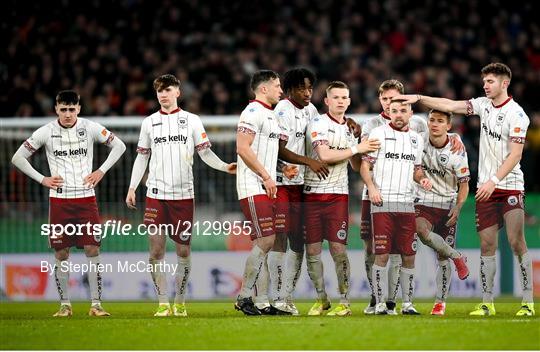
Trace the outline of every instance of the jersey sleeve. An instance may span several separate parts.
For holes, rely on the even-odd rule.
[[[516,110],[518,111],[513,111],[508,120],[509,126],[509,138],[510,142],[514,143],[523,144],[525,143],[526,135],[527,131],[530,121],[527,115],[521,110]]]
[[[104,144],[108,146],[113,141],[115,137],[113,133],[108,130],[102,125],[96,122],[91,121],[87,121],[89,122],[89,132],[93,139],[98,142]]]
[[[457,178],[459,183],[469,182],[470,178],[470,172],[468,163],[468,159],[466,151],[461,152],[463,153],[451,155],[451,157],[455,158],[453,165],[453,170]]]
[[[372,118],[368,120],[362,125],[361,141],[362,140],[368,139],[371,132],[374,128],[376,123],[374,118]]]
[[[26,149],[32,154],[42,147],[47,142],[47,138],[49,138],[50,132],[48,126],[43,126],[35,131],[23,144]]]
[[[141,128],[139,139],[137,145],[137,153],[145,155],[151,153],[151,142],[150,127],[149,129],[150,123],[150,119],[148,118],[143,121]]]
[[[481,116],[481,112],[482,106],[485,101],[486,97],[481,97],[479,98],[474,98],[467,101],[466,102],[466,115],[476,115]]]
[[[328,125],[326,120],[320,117],[316,117],[308,124],[308,132],[310,136],[313,149],[320,145],[328,145]]]
[[[211,144],[208,138],[208,137],[201,120],[198,116],[194,119],[193,128],[193,139],[196,151],[201,151],[203,150],[211,147]]]
[[[294,134],[294,126],[293,122],[295,117],[294,116],[294,112],[282,105],[283,106],[278,106],[276,110],[275,109],[275,114],[278,124],[281,128],[281,132],[280,139],[287,141],[289,136]]]
[[[414,163],[415,167],[421,167],[423,154],[425,142],[423,137],[422,137],[419,132],[417,135],[417,143],[416,154],[416,158]]]
[[[257,113],[255,108],[251,108],[247,107],[241,114],[237,129],[238,132],[250,134],[254,135],[258,132],[259,128],[259,121]]]

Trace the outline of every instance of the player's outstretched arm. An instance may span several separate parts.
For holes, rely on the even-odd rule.
[[[440,111],[449,112],[466,115],[468,113],[467,108],[467,101],[464,100],[458,101],[445,98],[433,97],[416,94],[414,95],[400,95],[396,96],[391,100],[403,100],[407,103],[413,104],[417,102],[431,109],[442,110]]]
[[[328,164],[334,164],[348,159],[357,154],[362,153],[367,153],[375,151],[380,148],[380,142],[375,139],[368,139],[370,140],[365,140],[349,149],[339,150],[331,150],[327,144],[319,144],[315,149],[315,150],[321,161],[322,161]]]
[[[253,143],[255,137],[254,133],[238,131],[237,134],[237,153],[247,166],[262,179],[264,187],[265,187],[267,196],[270,198],[276,198],[277,191],[277,187],[275,182],[272,178],[270,174],[258,160],[257,156],[251,148],[251,144]]]
[[[209,148],[204,149],[200,150],[199,149],[198,154],[200,157],[206,164],[214,169],[231,174],[236,174],[236,163],[230,163],[228,164],[224,162]]]
[[[295,153],[286,148],[287,141],[280,140],[279,145],[279,158],[285,161],[293,164],[302,165],[308,166],[312,171],[316,173],[320,180],[324,179],[328,176],[329,172],[327,165],[320,161],[301,155]]]

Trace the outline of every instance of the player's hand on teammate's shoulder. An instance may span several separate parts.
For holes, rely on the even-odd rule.
[[[41,183],[46,187],[51,189],[55,189],[59,188],[63,186],[63,179],[62,177],[57,175],[57,176],[44,177]]]
[[[98,169],[85,177],[83,179],[85,187],[89,188],[93,188],[100,182],[104,175],[102,171]]]
[[[319,160],[311,159],[308,164],[308,166],[312,171],[316,173],[319,179],[320,180],[324,180],[329,174],[329,170],[327,165]]]
[[[289,180],[294,178],[294,177],[298,176],[299,172],[297,165],[287,164],[283,166],[282,171],[283,173]]]
[[[235,162],[231,163],[229,163],[227,167],[226,172],[230,174],[235,175],[237,171],[237,163]]]
[[[380,149],[380,141],[377,139],[366,139],[357,145],[358,152],[361,153],[368,153],[373,152],[379,149]]]
[[[465,151],[465,147],[458,134],[449,134],[448,136],[451,147],[450,149],[452,153],[456,154],[460,154],[464,152]]]
[[[130,188],[128,191],[126,198],[126,200],[125,200],[128,207],[128,208],[133,209],[137,209],[136,206],[136,194],[134,189]]]

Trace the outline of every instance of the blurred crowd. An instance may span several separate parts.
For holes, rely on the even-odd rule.
[[[198,114],[238,114],[249,99],[248,83],[250,74],[259,68],[269,68],[281,73],[294,66],[306,66],[316,72],[318,79],[314,94],[314,103],[322,110],[322,98],[327,82],[338,78],[351,86],[351,113],[377,113],[380,109],[376,92],[380,81],[395,77],[405,83],[407,91],[459,99],[483,95],[479,71],[486,63],[498,61],[508,64],[514,72],[510,92],[531,117],[531,133],[536,139],[527,146],[536,161],[540,155],[540,123],[538,116],[540,109],[540,26],[536,18],[539,6],[532,1],[515,3],[499,0],[463,0],[449,1],[429,0],[416,4],[394,0],[376,1],[282,0],[225,2],[122,0],[27,2],[8,0],[2,24],[3,48],[0,63],[0,117],[21,117],[53,115],[54,97],[60,89],[77,89],[82,95],[83,115],[121,116],[150,114],[158,108],[151,81],[162,73],[174,73],[182,82],[183,97],[181,107]],[[478,127],[474,120],[464,122],[460,129],[469,145],[474,146]]]

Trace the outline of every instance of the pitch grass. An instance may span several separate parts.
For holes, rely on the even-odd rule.
[[[496,304],[497,316],[478,318],[469,317],[468,313],[474,306],[474,302],[456,301],[448,305],[446,317],[429,316],[432,302],[417,303],[421,316],[365,316],[362,312],[366,302],[356,302],[352,304],[353,315],[348,317],[269,316],[247,317],[234,310],[232,302],[188,302],[188,318],[173,317],[157,318],[152,316],[157,305],[153,303],[104,303],[111,316],[107,318],[87,317],[89,303],[74,303],[74,316],[70,318],[54,318],[50,316],[58,309],[58,303],[0,303],[0,349],[133,349],[152,350],[185,349],[196,350],[209,349],[264,350],[287,349],[333,350],[362,349],[412,349],[416,350],[477,349],[499,350],[503,349],[540,350],[540,321],[538,316],[530,318],[514,317],[520,303],[514,299],[506,299]],[[298,303],[301,313],[306,314],[312,302]]]

